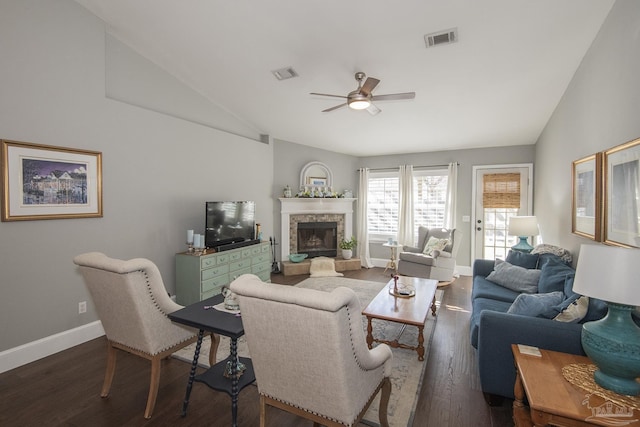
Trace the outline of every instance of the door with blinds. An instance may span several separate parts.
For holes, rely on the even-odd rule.
[[[523,165],[495,166],[474,166],[474,174],[475,196],[473,222],[474,230],[472,234],[474,253],[471,258],[493,259],[498,258],[505,259],[510,247],[517,243],[517,236],[509,236],[507,232],[509,219],[513,216],[532,215],[532,163]]]

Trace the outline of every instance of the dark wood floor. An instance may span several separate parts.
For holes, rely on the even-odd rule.
[[[180,410],[189,371],[189,364],[170,359],[163,362],[161,382],[156,407],[151,420],[144,420],[143,415],[148,390],[150,369],[149,362],[125,353],[119,353],[116,374],[109,399],[100,399],[99,394],[103,379],[106,355],[104,338],[99,338],[0,375],[0,426],[227,426],[231,425],[230,400],[226,394],[212,391],[202,384],[194,384],[187,416],[181,419]],[[440,310],[413,425],[409,427],[512,426],[510,401],[499,407],[488,408],[480,391],[475,354],[468,337],[471,278],[463,276],[447,287]],[[258,396],[256,386],[249,386],[241,392],[239,403],[239,426],[259,426]],[[274,409],[269,409],[269,426],[276,427],[312,426],[312,423]],[[385,282],[389,279],[382,269],[374,269],[346,272],[345,277]],[[274,283],[295,284],[309,276],[283,276],[279,274],[272,277]]]

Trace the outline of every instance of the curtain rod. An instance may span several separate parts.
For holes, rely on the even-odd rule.
[[[447,167],[450,165],[448,164],[441,164],[439,165],[428,165],[414,166],[414,169],[423,168],[430,168]],[[399,170],[399,167],[389,167],[385,168],[371,168],[370,171],[384,171]],[[363,170],[363,168],[360,168],[355,171],[358,172]],[[456,162],[456,165],[460,166],[460,163]]]

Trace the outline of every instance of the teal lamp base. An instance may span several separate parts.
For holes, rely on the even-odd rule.
[[[515,245],[510,248],[513,250],[518,251],[526,253],[529,253],[534,249],[533,246],[529,245],[527,241],[527,236],[520,236],[519,238],[519,242]]]
[[[602,387],[620,394],[635,396],[640,395],[640,383],[636,380],[640,375],[640,329],[633,321],[631,313],[636,307],[608,302],[609,311],[605,317],[598,321],[584,323],[582,331],[582,345],[585,352],[598,368],[594,375],[595,382]]]

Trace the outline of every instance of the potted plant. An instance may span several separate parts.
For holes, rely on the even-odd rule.
[[[341,239],[339,246],[342,250],[342,255],[343,259],[347,260],[352,258],[353,252],[353,248],[355,248],[357,244],[357,241],[354,236],[351,236],[350,240]]]

